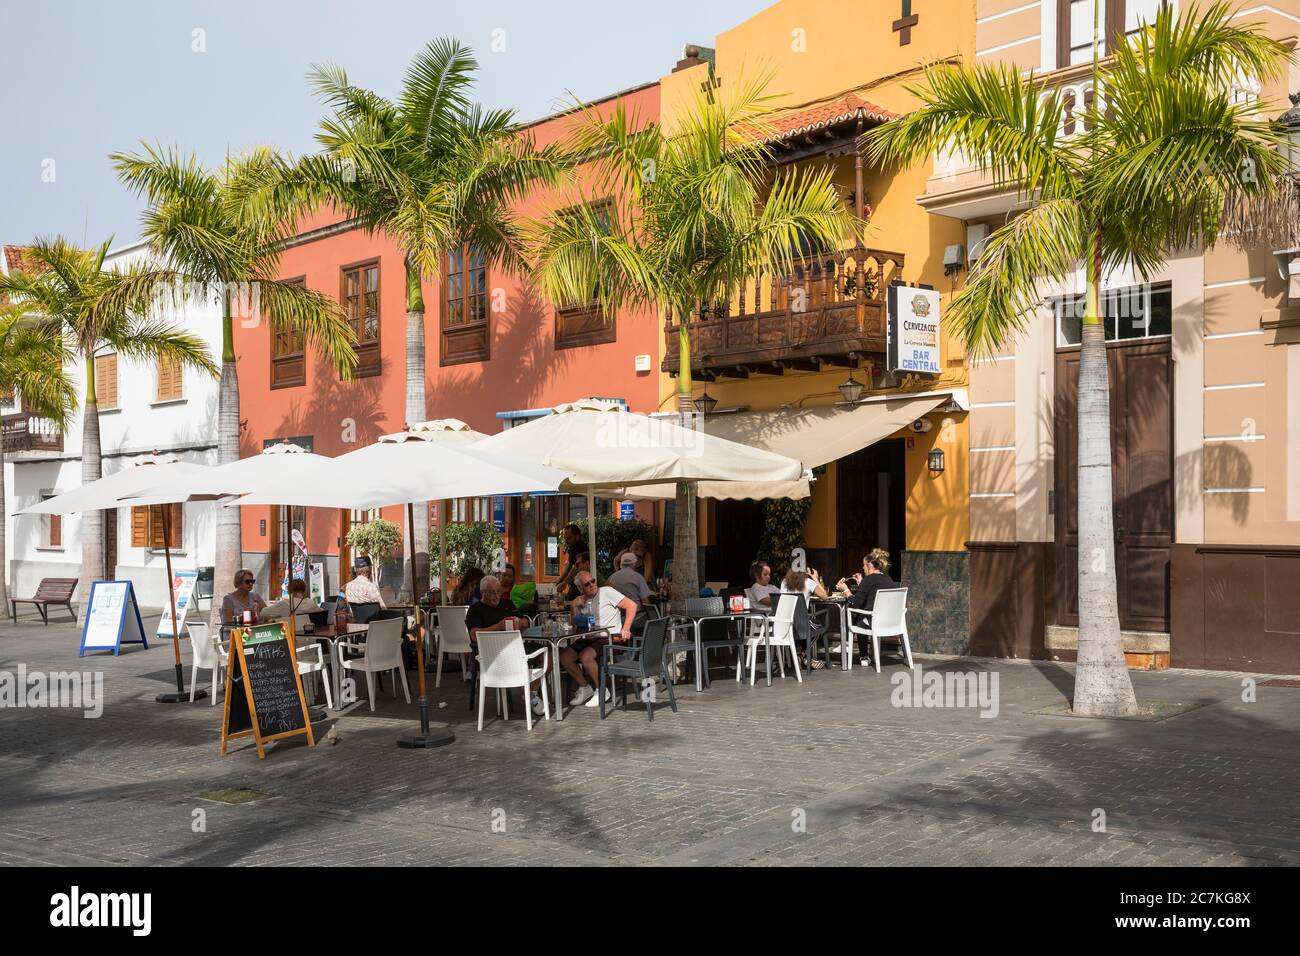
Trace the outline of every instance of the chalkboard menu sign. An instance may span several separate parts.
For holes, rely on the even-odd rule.
[[[250,735],[254,735],[260,759],[265,757],[264,744],[298,734],[305,734],[310,745],[315,745],[297,665],[295,649],[289,640],[282,622],[237,629],[232,634],[226,678],[226,698],[222,729],[221,753],[224,757],[229,739]]]

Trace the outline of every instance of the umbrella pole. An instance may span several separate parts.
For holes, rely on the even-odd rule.
[[[598,557],[596,547],[596,520],[594,504],[595,498],[593,490],[589,487],[586,493],[587,516],[588,522],[588,539],[590,566],[589,570],[594,580],[599,584],[598,567]]]
[[[165,703],[187,702],[190,698],[184,687],[183,670],[179,647],[179,632],[181,624],[177,618],[170,550],[169,505],[161,505],[167,583],[167,589],[173,632],[174,662],[177,690],[160,694],[156,697],[156,702]],[[197,700],[207,697],[207,691],[195,688],[193,699]]]
[[[404,735],[398,738],[398,747],[410,749],[426,749],[447,745],[455,740],[454,734],[444,727],[435,732],[430,728],[424,659],[424,642],[422,637],[417,643],[418,706],[420,719],[420,732],[416,735]],[[414,607],[414,621],[419,624],[419,601],[416,589],[415,551],[416,545],[412,535],[414,525],[413,503],[407,502],[407,536],[410,546],[411,558],[409,562],[411,595]],[[440,513],[440,532],[441,536],[442,513]]]

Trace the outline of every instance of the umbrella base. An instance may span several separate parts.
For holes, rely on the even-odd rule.
[[[163,703],[190,703],[190,695],[188,691],[172,691],[159,694],[155,697],[156,702]],[[194,693],[194,701],[202,700],[207,697],[207,690],[196,689]]]
[[[400,736],[397,742],[399,747],[405,749],[432,749],[452,743],[455,739],[454,733],[449,730],[435,730],[431,732]]]

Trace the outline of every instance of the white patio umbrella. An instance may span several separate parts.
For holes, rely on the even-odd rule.
[[[332,508],[368,509],[406,504],[409,528],[413,526],[413,502],[554,490],[568,477],[565,471],[468,446],[473,434],[463,422],[442,419],[384,437],[376,443],[330,460],[309,485],[270,475],[260,488],[238,500],[237,504],[293,504]],[[450,743],[455,735],[444,729],[435,734],[430,732],[422,640],[416,643],[421,733],[399,737],[399,747],[428,748]],[[412,564],[412,600],[416,600],[413,561]]]
[[[194,480],[213,470],[208,466],[184,462],[174,455],[162,455],[156,452],[129,467],[65,493],[20,510],[15,514],[61,514],[117,508],[124,503],[121,499],[167,480]],[[164,703],[188,701],[189,696],[185,689],[179,646],[179,627],[173,626],[174,657],[177,691],[160,694],[155,700]],[[170,550],[169,517],[165,508],[162,515],[167,588],[172,622],[176,621]],[[195,700],[207,696],[205,691],[196,689]],[[127,502],[138,505],[144,502]]]
[[[623,497],[628,489],[681,481],[740,482],[800,482],[804,466],[794,459],[681,426],[677,422],[629,412],[621,405],[594,399],[586,399],[556,406],[549,414],[489,437],[475,445],[474,449],[512,455],[573,473],[561,488],[586,493],[588,501],[588,536],[593,568],[596,564],[594,497],[599,492]]]

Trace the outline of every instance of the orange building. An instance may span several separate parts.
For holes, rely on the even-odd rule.
[[[605,316],[593,309],[556,310],[523,280],[490,265],[470,246],[447,255],[440,276],[425,283],[427,418],[459,418],[478,431],[492,433],[562,402],[589,396],[622,399],[632,411],[653,412],[659,403],[659,327],[652,311]],[[388,236],[367,234],[336,213],[309,218],[282,256],[280,277],[339,297],[358,335],[356,379],[344,382],[326,361],[293,337],[250,322],[235,329],[241,408],[241,457],[258,453],[268,444],[288,438],[318,454],[336,457],[404,427],[406,290],[402,255]],[[344,538],[348,528],[371,515],[298,508],[246,507],[241,510],[244,564],[256,572],[259,584],[277,592],[292,551],[292,530],[303,532],[312,561],[325,563],[329,588],[338,586],[339,568],[351,565]],[[547,543],[566,522],[585,513],[585,498],[547,495],[532,499],[480,499],[453,503],[451,520],[495,520],[507,537],[507,553],[523,580],[552,581],[560,568]],[[650,83],[586,105],[599,112],[620,104],[647,123],[659,119],[659,84]],[[529,129],[539,147],[563,137],[577,117],[572,111],[534,123]],[[551,197],[539,193],[519,214],[539,213]],[[402,508],[383,509],[383,517],[406,527]],[[400,570],[392,566],[381,582],[398,587]],[[653,507],[640,504],[638,514],[652,519]]]

